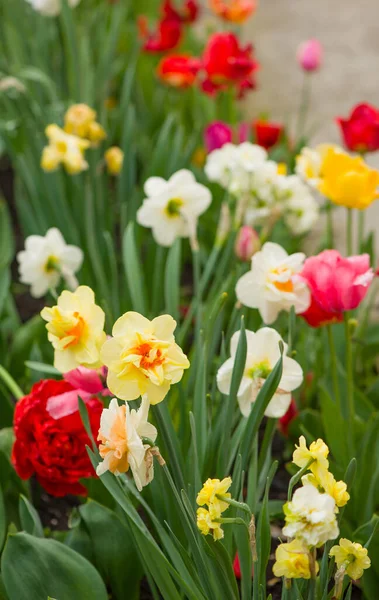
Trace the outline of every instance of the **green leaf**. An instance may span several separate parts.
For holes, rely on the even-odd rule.
[[[25,361],[25,366],[29,368],[34,371],[57,376],[61,376],[61,374],[56,368],[51,365],[35,361]]]
[[[97,570],[83,557],[63,544],[51,539],[42,539],[34,537],[26,533],[18,533],[8,537],[1,563],[5,587],[10,600],[42,600],[50,595],[59,599],[82,600],[107,600],[108,596],[105,586]]]
[[[165,301],[167,313],[174,317],[177,321],[179,317],[180,293],[180,278],[181,256],[181,240],[177,239],[170,249],[167,257],[165,273]],[[160,290],[154,288],[153,293],[155,294],[159,294]]]
[[[111,592],[113,600],[125,600],[125,590],[127,590],[130,600],[137,599],[139,591],[139,582],[142,576],[141,566],[136,555],[136,550],[131,537],[129,528],[125,525],[115,513],[94,501],[89,500],[86,504],[80,507],[79,511],[90,537],[94,556],[94,563]]]
[[[124,232],[123,241],[123,260],[124,268],[132,301],[133,309],[138,312],[146,315],[146,297],[144,291],[144,281],[142,264],[137,252],[134,233],[134,225],[131,221]]]
[[[346,423],[342,415],[338,413],[337,408],[330,395],[324,386],[320,386],[320,403],[322,419],[325,432],[325,436],[331,449],[333,455],[335,459],[341,466],[343,469],[347,464],[347,459],[349,455],[347,444],[346,427]]]
[[[32,504],[28,500],[24,495],[20,495],[19,506],[19,510],[20,520],[23,530],[28,533],[34,536],[38,537],[43,538],[44,536],[43,528],[38,514],[36,510]]]
[[[0,270],[2,270],[9,265],[12,260],[14,253],[14,244],[13,229],[11,221],[10,216],[6,203],[4,199],[0,197]]]
[[[4,499],[1,485],[0,487],[0,552],[1,552],[5,539],[7,527],[7,519],[6,515]]]

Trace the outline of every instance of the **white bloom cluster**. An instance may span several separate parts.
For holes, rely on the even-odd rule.
[[[318,205],[311,192],[298,175],[292,175],[288,176],[280,173],[276,162],[269,160],[267,153],[261,146],[245,142],[239,145],[226,144],[221,148],[209,153],[205,167],[205,172],[209,180],[218,183],[238,199],[243,206],[243,219],[245,224],[254,225],[272,217],[277,220],[281,216],[293,234],[300,235],[309,231],[317,220],[319,215]]]
[[[34,10],[45,16],[53,17],[59,15],[61,11],[61,0],[27,0]],[[69,7],[75,7],[79,4],[80,0],[68,0]]]

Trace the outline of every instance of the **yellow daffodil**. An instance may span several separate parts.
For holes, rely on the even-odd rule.
[[[362,577],[364,570],[369,568],[371,565],[371,561],[368,556],[368,552],[366,548],[363,548],[361,544],[349,541],[349,539],[341,538],[338,545],[333,546],[330,551],[329,556],[334,557],[338,568],[345,567],[345,572],[351,579],[356,580]]]
[[[113,337],[104,344],[101,351],[101,359],[108,368],[107,386],[113,394],[122,400],[133,400],[146,393],[151,404],[156,404],[162,401],[168,392],[171,385],[180,381],[183,375],[184,369],[189,368],[189,361],[175,341],[173,333],[176,326],[175,320],[169,315],[159,316],[151,321],[136,312],[128,312],[117,320],[113,328]]]
[[[197,526],[200,531],[203,535],[207,535],[210,533],[212,533],[214,540],[219,540],[224,537],[224,533],[220,523],[214,521],[214,519],[220,518],[220,515],[212,509],[209,510],[205,508],[197,508]]]
[[[123,165],[124,155],[123,151],[117,146],[110,147],[105,153],[104,157],[108,172],[110,174],[115,176],[119,174],[121,170]]]
[[[66,112],[64,119],[64,130],[68,133],[84,138],[88,138],[89,127],[96,119],[96,112],[86,104],[81,103],[72,105]]]
[[[79,286],[75,292],[63,291],[58,300],[57,305],[51,308],[45,307],[41,312],[42,318],[47,321],[48,338],[55,350],[54,365],[60,372],[64,373],[80,366],[95,368],[102,366],[100,359],[100,349],[106,338],[104,327],[105,315],[102,309],[95,304],[95,296],[93,290],[86,286]]]
[[[45,132],[48,139],[49,143],[43,150],[41,161],[41,167],[46,171],[54,171],[61,163],[69,174],[76,174],[88,169],[88,164],[84,157],[84,150],[90,146],[90,142],[73,135],[67,133],[55,124],[47,125]]]
[[[296,174],[313,187],[317,187],[321,181],[323,176],[323,169],[324,161],[329,150],[333,150],[337,153],[344,153],[343,149],[336,145],[330,144],[321,144],[313,148],[303,147],[300,153],[296,158],[296,169],[295,167]]]
[[[67,133],[72,134],[90,141],[92,146],[97,146],[99,142],[106,138],[106,133],[104,129],[96,120],[97,113],[86,104],[80,103],[71,106],[67,111],[64,118],[64,129]]]
[[[303,485],[312,485],[334,498],[337,507],[342,507],[346,505],[350,498],[350,496],[348,492],[346,483],[342,481],[336,481],[332,473],[325,469],[319,468],[317,471],[317,477],[312,473],[306,475],[302,477],[302,481]]]
[[[307,447],[305,437],[301,436],[299,440],[299,446],[297,446],[293,454],[293,463],[303,469],[312,459],[314,461],[309,468],[312,473],[317,476],[320,469],[327,470],[329,465],[327,458],[329,452],[329,448],[321,438],[316,441],[311,443],[309,449]]]
[[[226,510],[229,506],[229,504],[221,500],[216,496],[222,496],[225,498],[231,498],[231,494],[227,492],[231,485],[232,481],[230,477],[227,477],[222,480],[216,479],[207,479],[202,488],[198,494],[196,501],[199,506],[207,505],[208,507],[212,507],[220,512],[220,513]]]
[[[278,546],[275,553],[275,559],[276,561],[273,566],[273,572],[276,577],[284,577],[288,579],[297,578],[309,579],[311,575],[310,572],[308,549],[300,539],[295,539],[289,543],[283,543]],[[319,568],[318,564],[316,562],[316,572],[318,572]]]
[[[378,196],[377,189],[379,185],[379,172],[369,167],[361,157],[354,157],[342,152],[338,152],[333,149],[329,149],[323,163],[323,170],[321,182],[318,185],[318,189],[323,195],[336,204],[345,206],[349,208],[364,209],[368,207]]]

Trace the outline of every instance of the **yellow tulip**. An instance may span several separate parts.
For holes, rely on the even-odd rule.
[[[318,186],[319,191],[330,200],[336,204],[350,208],[365,209],[379,196],[377,190],[379,183],[379,172],[369,167],[361,157],[353,157],[345,153],[333,149],[329,149],[325,157],[322,168],[322,178]]]
[[[41,316],[47,323],[48,338],[55,350],[54,363],[55,368],[64,373],[80,366],[95,368],[102,366],[100,359],[100,349],[106,338],[104,330],[105,314],[101,308],[95,304],[95,296],[93,290],[86,286],[79,286],[75,292],[63,291],[59,297],[56,305],[50,308],[46,307],[41,311]]]
[[[113,394],[122,400],[133,400],[146,394],[151,404],[156,404],[162,401],[168,392],[171,385],[180,381],[184,372],[190,365],[189,361],[175,341],[173,333],[176,326],[175,320],[169,315],[159,316],[151,321],[136,312],[128,312],[117,320],[113,328],[113,338],[106,341],[101,351],[102,362],[108,367],[108,376],[107,381],[108,387]]]

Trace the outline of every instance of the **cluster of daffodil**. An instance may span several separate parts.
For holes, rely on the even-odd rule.
[[[209,479],[204,483],[203,487],[198,493],[196,501],[199,506],[197,510],[197,524],[198,528],[203,535],[207,535],[212,532],[214,540],[220,540],[225,536],[221,525],[223,521],[221,516],[223,512],[229,508],[231,495],[228,491],[232,482],[231,477],[227,477],[222,480],[216,479]]]
[[[116,398],[112,399],[108,408],[103,410],[98,438],[100,442],[99,452],[102,460],[97,469],[98,476],[107,471],[119,475],[131,469],[136,485],[139,490],[153,479],[153,455],[160,456],[155,444],[157,430],[148,420],[149,407],[163,401],[171,386],[180,381],[185,369],[189,368],[189,361],[175,341],[174,334],[176,323],[170,315],[159,316],[151,321],[136,312],[127,312],[113,325],[112,336],[107,339],[104,329],[105,313],[95,302],[94,292],[88,286],[79,286],[75,292],[63,291],[54,307],[42,309],[41,316],[47,323],[48,338],[55,350],[54,365],[60,372],[65,373],[81,365],[93,369],[103,366],[108,368],[107,385],[110,392],[125,402],[120,406]],[[138,411],[129,409],[128,401],[143,397]]]
[[[301,477],[302,487],[298,488],[284,506],[285,522],[283,533],[290,541],[280,544],[276,551],[276,561],[273,567],[274,574],[287,580],[315,578],[320,569],[316,559],[316,550],[331,540],[335,540],[339,534],[337,516],[340,508],[346,505],[350,498],[346,483],[342,481],[336,481],[332,473],[330,473],[328,460],[329,448],[321,439],[311,443],[308,450],[305,439],[302,435],[293,454],[293,463],[301,468],[295,479]],[[339,543],[330,549],[329,555],[336,560],[337,568],[334,598],[341,598],[342,582],[345,573],[353,579],[359,579],[370,564],[366,549],[359,544],[342,538]]]
[[[55,124],[48,125],[45,132],[49,142],[43,149],[41,160],[41,168],[47,172],[54,171],[62,164],[66,171],[71,175],[80,173],[88,168],[88,164],[85,158],[85,152],[89,147],[96,148],[107,136],[106,131],[96,120],[97,114],[92,108],[85,104],[73,104],[66,112],[64,116],[64,124],[63,129]],[[112,176],[120,173],[123,162],[123,151],[117,147],[111,147],[105,153],[104,158],[108,171]]]
[[[379,174],[377,170],[370,168],[361,156],[352,156],[336,145],[323,144],[313,148],[304,147],[296,161],[296,171],[298,175],[333,203],[350,208],[364,210],[378,198]]]

